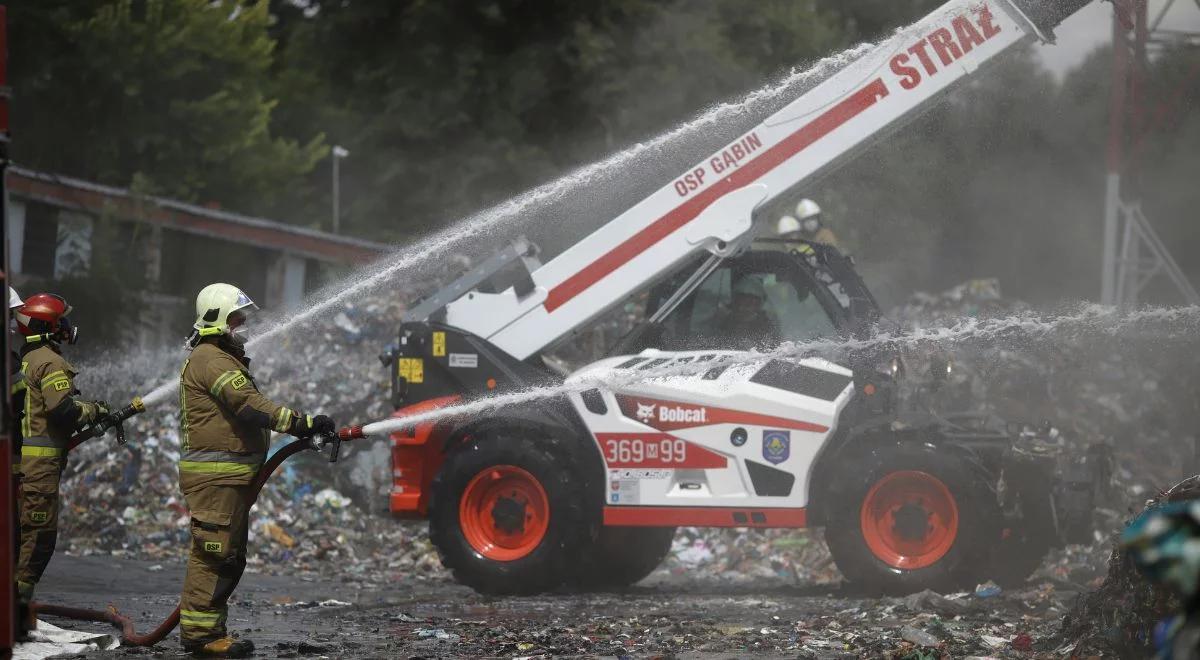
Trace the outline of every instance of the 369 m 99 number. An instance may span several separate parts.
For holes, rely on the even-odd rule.
[[[686,462],[687,457],[687,443],[681,439],[666,438],[659,440],[645,440],[637,438],[606,439],[605,461],[610,465],[637,465],[647,463],[657,465]]]

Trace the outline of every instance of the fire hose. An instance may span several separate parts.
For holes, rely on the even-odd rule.
[[[137,634],[133,621],[110,604],[107,610],[95,610],[35,602],[30,603],[31,615],[36,616],[42,614],[77,620],[109,623],[120,631],[122,642],[134,646],[152,646],[167,636],[179,622],[180,612],[179,606],[151,632],[141,635]],[[329,463],[338,461],[341,442],[355,437],[344,429],[340,432],[323,433],[313,437],[296,439],[281,448],[264,463],[257,473],[251,489],[253,499],[256,500],[263,486],[279,466],[290,457],[302,451],[313,449],[321,451],[326,445],[330,446]],[[133,403],[128,407],[110,414],[107,420],[119,428],[120,422],[144,410],[140,399],[135,398]],[[102,436],[108,428],[97,428],[86,429],[71,440],[71,448],[90,438]],[[123,442],[123,433],[118,430],[118,442]]]

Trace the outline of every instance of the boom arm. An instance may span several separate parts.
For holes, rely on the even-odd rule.
[[[752,238],[754,210],[785,192],[815,179],[911,119],[984,64],[1012,48],[1035,39],[1049,40],[1050,30],[1091,0],[952,0],[804,94],[737,139],[530,274],[534,287],[493,293],[475,292],[446,305],[446,323],[485,339],[517,359],[526,359],[703,250],[720,255],[733,254]]]

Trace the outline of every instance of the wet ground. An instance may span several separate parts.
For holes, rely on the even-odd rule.
[[[638,586],[618,593],[563,594],[516,598],[488,598],[443,579],[400,581],[385,587],[357,588],[336,577],[306,578],[248,573],[233,600],[230,629],[254,640],[262,657],[393,658],[423,657],[630,657],[725,658],[747,657],[812,658],[869,657],[928,658],[1061,656],[1070,652],[1052,640],[1063,614],[1082,587],[1064,581],[1032,583],[1026,588],[988,597],[964,594],[945,597],[928,592],[903,598],[869,598],[836,586],[793,586],[766,578],[735,584],[707,575],[660,571]],[[176,605],[183,568],[181,563],[154,563],[106,557],[55,557],[38,594],[43,601],[97,608],[113,603],[137,621],[139,632],[150,629]],[[122,649],[106,655],[181,656],[177,631],[154,649]],[[105,626],[51,620],[66,627],[103,631]]]

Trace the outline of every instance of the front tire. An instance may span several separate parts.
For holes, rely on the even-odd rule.
[[[973,586],[987,575],[992,541],[997,536],[1000,509],[987,473],[966,454],[925,445],[898,444],[878,447],[858,459],[848,461],[840,482],[845,485],[832,495],[831,514],[825,536],[835,563],[849,582],[872,591],[904,594],[929,588],[941,591]]]
[[[573,467],[560,448],[547,438],[531,438],[517,432],[491,432],[468,439],[449,454],[431,486],[430,535],[444,566],[452,572],[456,580],[486,595],[533,594],[559,586],[566,577],[569,558],[577,557],[590,535],[583,509],[582,479],[572,479]]]
[[[577,586],[582,589],[607,589],[628,587],[649,576],[662,562],[670,552],[676,529],[672,527],[628,527],[606,526],[600,529],[598,541],[588,550],[587,560],[580,565],[576,581]]]

